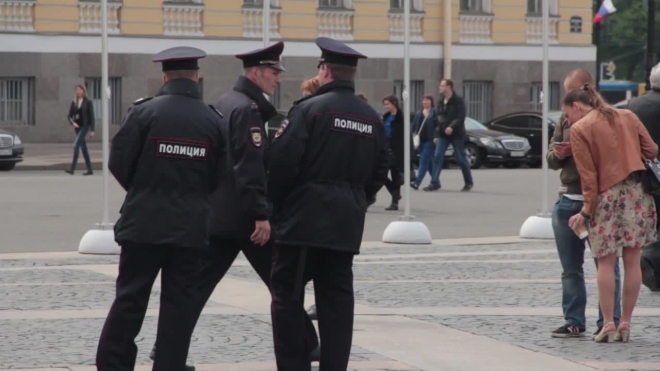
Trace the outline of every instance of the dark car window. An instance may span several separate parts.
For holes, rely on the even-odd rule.
[[[538,117],[534,116],[529,116],[529,127],[532,129],[542,130],[542,119]]]
[[[528,129],[528,116],[512,116],[499,121],[499,122],[495,124],[504,128],[517,129]]]

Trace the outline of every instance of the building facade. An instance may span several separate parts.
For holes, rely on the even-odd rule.
[[[438,81],[443,78],[445,27],[445,1],[451,1],[451,75],[456,91],[465,97],[469,116],[481,121],[513,111],[540,109],[539,99],[542,65],[542,36],[541,0],[411,0],[411,108],[417,110],[424,94],[437,95]],[[85,83],[90,97],[95,103],[97,122],[100,127],[101,67],[101,6],[99,0],[0,0],[0,128],[14,132],[28,142],[55,142],[73,140],[73,135],[66,117],[76,84]],[[151,55],[165,48],[182,45],[198,47],[206,51],[209,56],[200,62],[204,100],[211,103],[232,86],[242,66],[233,55],[262,47],[262,0],[108,0],[110,110],[111,135],[115,133],[132,100],[155,93],[162,84],[160,66],[150,61]],[[287,70],[272,102],[284,111],[301,95],[299,87],[303,80],[316,75],[319,50],[313,42],[318,35],[341,39],[370,58],[359,64],[356,86],[380,112],[382,96],[394,93],[400,96],[403,77],[403,0],[271,0],[270,41],[285,40],[283,63]],[[595,49],[591,42],[592,0],[550,0],[550,109],[558,109],[561,78],[574,67],[595,70]]]

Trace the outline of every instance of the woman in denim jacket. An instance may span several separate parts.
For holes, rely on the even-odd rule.
[[[422,101],[422,109],[415,116],[412,125],[412,132],[418,134],[420,139],[420,144],[418,149],[420,156],[418,171],[415,181],[411,183],[411,187],[417,190],[424,178],[427,172],[432,175],[433,156],[435,152],[434,135],[438,123],[434,105],[434,100],[432,96],[426,94]]]

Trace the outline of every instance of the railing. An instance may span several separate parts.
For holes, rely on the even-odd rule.
[[[102,13],[101,3],[98,1],[81,1],[79,4],[79,33],[101,33]],[[122,6],[122,2],[108,2],[107,27],[109,34],[120,34],[119,21],[119,10]]]
[[[541,17],[526,17],[526,39],[527,43],[532,44],[541,44],[543,41],[543,22]],[[549,19],[548,37],[549,43],[554,44],[558,44],[558,30],[560,19],[561,18],[555,17]]]
[[[262,38],[263,34],[263,8],[243,7],[243,37],[250,38]],[[270,38],[274,38],[277,39],[281,37],[279,31],[280,9],[271,9],[270,14]]]
[[[461,14],[459,17],[459,41],[462,43],[467,43],[488,44],[492,43],[492,23],[493,17],[492,15],[472,14]]]
[[[355,40],[352,33],[353,29],[353,18],[354,12],[351,10],[338,10],[320,9],[317,11],[318,23],[318,36],[323,37],[328,37],[340,40],[348,41]]]
[[[193,3],[169,2],[164,3],[163,25],[164,35],[193,36],[204,36],[202,29],[202,15],[204,7],[197,0]]]
[[[12,1],[4,0],[0,0],[0,30],[27,32],[34,32],[34,21],[33,12],[35,1],[31,0],[16,0]]]
[[[389,23],[390,41],[404,41],[404,14],[399,12],[393,13],[389,13]],[[414,42],[423,42],[423,23],[424,13],[411,13],[410,22],[410,40]]]

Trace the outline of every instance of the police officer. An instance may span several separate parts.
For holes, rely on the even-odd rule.
[[[198,318],[214,290],[241,251],[265,284],[269,287],[272,258],[272,248],[270,240],[270,210],[266,197],[266,146],[265,123],[277,115],[275,107],[264,97],[264,93],[272,96],[280,81],[280,75],[284,70],[279,60],[284,48],[283,41],[269,47],[235,56],[243,62],[244,74],[239,77],[233,89],[222,96],[215,106],[225,115],[223,131],[228,138],[228,161],[227,172],[220,177],[220,185],[211,198],[212,205],[209,254],[205,257],[201,275],[203,279],[201,284],[195,311]],[[311,319],[307,318],[307,355],[318,348],[318,339]]]
[[[272,301],[271,308],[277,365],[279,371],[309,371],[311,367],[304,354],[303,333],[303,286],[313,279],[322,345],[320,369],[329,371],[346,370],[352,342],[354,304],[352,263],[354,255],[359,253],[363,232],[368,200],[374,197],[385,181],[388,169],[386,140],[381,116],[364,101],[355,95],[354,80],[358,59],[366,57],[340,42],[322,37],[315,40],[322,52],[318,68],[321,86],[315,94],[302,99],[289,111],[288,120],[278,131],[271,147],[268,181],[268,197],[275,207],[273,216],[275,243],[271,281]]]
[[[202,252],[208,247],[208,222],[211,193],[217,188],[222,168],[226,163],[225,137],[221,130],[222,116],[216,109],[202,102],[198,85],[198,59],[205,57],[203,50],[187,47],[176,47],[161,52],[153,58],[153,62],[162,62],[164,84],[155,97],[136,101],[126,117],[121,128],[113,139],[108,168],[127,193],[115,231],[115,238],[121,249],[115,299],[102,330],[96,360],[97,370],[133,370],[138,349],[133,341],[139,333],[145,316],[153,283],[161,271],[161,299],[156,343],[161,350],[155,359],[154,370],[183,371],[196,317],[193,309],[189,304],[195,297]]]

